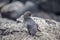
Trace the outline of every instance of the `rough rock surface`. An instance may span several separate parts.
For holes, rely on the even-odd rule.
[[[22,19],[22,22],[18,23],[15,22],[11,20],[0,18],[0,40],[60,40],[60,22],[55,21],[50,19],[45,19],[37,17],[30,17],[39,25],[38,28],[41,32],[38,31],[36,34],[38,36],[33,36],[33,37],[28,34],[28,30],[26,28],[23,24],[23,19],[20,18],[21,21]],[[23,18],[23,17],[22,16],[22,18]]]

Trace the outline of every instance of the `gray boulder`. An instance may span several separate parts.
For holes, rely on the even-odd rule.
[[[24,6],[24,4],[18,1],[14,2],[13,2],[9,4],[4,6],[1,10],[1,13],[2,17],[6,17],[11,19],[15,19],[14,20],[20,16],[21,14],[20,13],[20,9],[21,11]]]

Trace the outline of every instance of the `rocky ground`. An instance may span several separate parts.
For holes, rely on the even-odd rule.
[[[28,34],[28,32],[27,28],[23,26],[23,22],[18,23],[14,21],[7,19],[0,18],[0,40],[60,40],[60,22],[54,21],[56,20],[49,19],[45,19],[37,17],[30,17],[39,25],[38,28],[41,32],[38,31],[36,34],[38,36],[32,36]],[[23,19],[20,18],[18,19],[23,21]]]

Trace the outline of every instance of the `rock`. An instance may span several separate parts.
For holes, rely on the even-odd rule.
[[[24,4],[18,1],[17,1],[15,2],[14,2],[4,6],[1,10],[1,13],[2,17],[3,17],[15,20],[17,18],[21,15],[20,12],[20,11],[24,6]]]
[[[6,12],[11,11],[15,11],[22,8],[24,5],[24,4],[18,1],[14,2],[13,2],[9,4],[4,6],[1,10],[1,12]]]

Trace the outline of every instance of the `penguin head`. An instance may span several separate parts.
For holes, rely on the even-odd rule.
[[[27,19],[25,18],[30,18],[31,14],[31,13],[32,12],[28,11],[24,13],[24,18]]]

